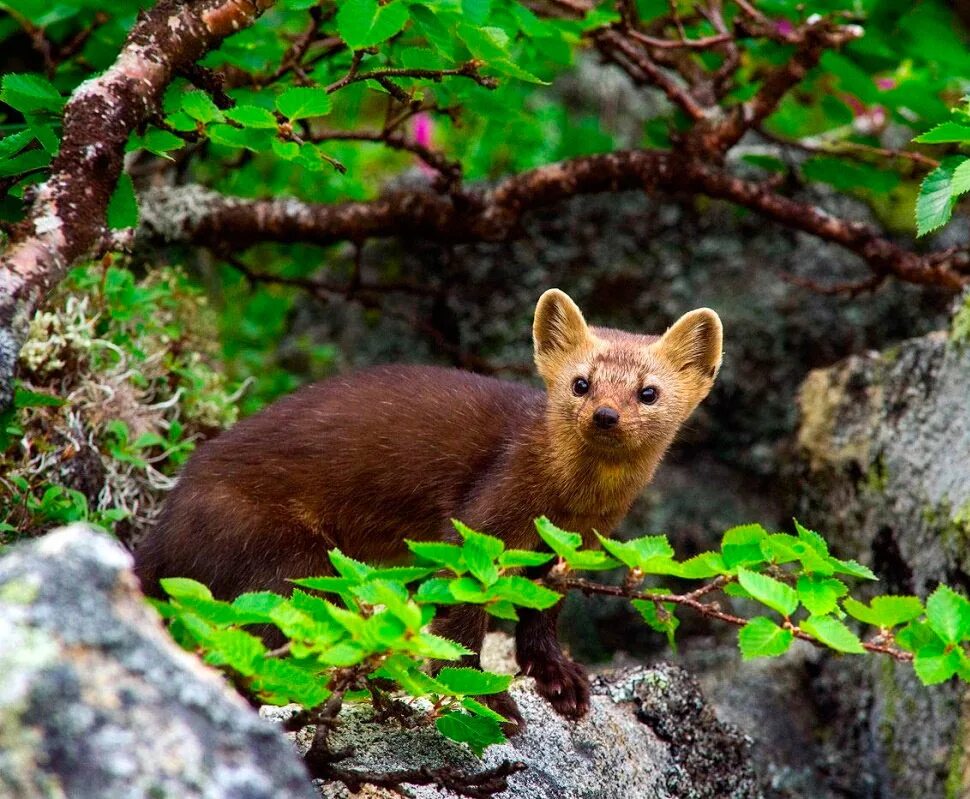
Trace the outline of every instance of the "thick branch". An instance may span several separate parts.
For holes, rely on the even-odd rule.
[[[71,264],[88,253],[103,238],[106,207],[122,170],[124,148],[130,134],[155,110],[162,92],[177,71],[192,64],[225,37],[251,24],[272,0],[197,0],[191,3],[162,0],[136,23],[115,63],[99,77],[80,84],[66,105],[62,140],[48,180],[40,186],[26,219],[15,228],[9,246],[0,259],[0,409],[11,401],[13,367],[31,317],[45,294],[63,277]]]
[[[423,239],[444,242],[498,241],[517,236],[524,213],[582,194],[639,189],[689,196],[704,195],[726,200],[750,209],[784,225],[835,243],[860,256],[876,275],[891,275],[904,281],[958,291],[970,282],[970,259],[965,252],[949,251],[920,255],[880,235],[875,227],[834,217],[818,207],[781,195],[766,185],[737,178],[726,171],[660,151],[636,150],[582,157],[541,167],[506,179],[488,190],[449,195],[419,190],[399,191],[372,201],[328,205],[307,203],[291,199],[253,200],[223,196],[196,186],[152,190],[141,197],[143,226],[139,233],[140,244],[167,242],[204,245],[216,250],[241,249],[260,242],[302,242],[326,245],[341,241],[360,242],[370,238]]]

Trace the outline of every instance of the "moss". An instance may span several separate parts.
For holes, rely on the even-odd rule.
[[[966,347],[970,342],[970,292],[965,294],[961,304],[954,315],[952,321],[949,339],[952,344],[959,349]]]
[[[864,477],[863,484],[867,490],[873,493],[880,494],[884,493],[888,485],[888,468],[886,464],[884,456],[880,453],[871,464]]]
[[[951,748],[945,790],[945,799],[962,799],[967,796],[970,791],[970,752],[968,738],[970,723],[970,697],[964,699],[962,712],[956,735]]]

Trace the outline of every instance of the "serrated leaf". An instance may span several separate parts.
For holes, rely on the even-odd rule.
[[[829,561],[835,572],[850,575],[861,579],[874,580],[878,580],[878,578],[872,570],[854,560],[841,560],[830,556]]]
[[[955,201],[952,190],[953,173],[957,165],[966,159],[952,156],[944,159],[941,165],[925,176],[920,186],[916,204],[916,223],[918,236],[922,236],[944,225],[950,219]]]
[[[506,600],[496,600],[483,605],[483,609],[490,615],[495,617],[512,621],[518,621],[519,617],[515,607],[512,603]]]
[[[800,602],[814,615],[823,615],[831,613],[836,609],[839,598],[845,595],[848,591],[847,585],[835,578],[807,575],[798,577],[797,586],[797,591]]]
[[[646,574],[675,574],[679,566],[673,560],[674,551],[665,535],[646,536],[624,541],[606,538],[596,533],[601,545],[615,558],[631,568],[638,568]]]
[[[472,540],[465,542],[463,549],[463,557],[471,573],[486,587],[491,586],[498,578],[499,573],[496,563],[482,548],[479,542]]]
[[[500,723],[504,723],[508,721],[505,717],[490,708],[486,705],[470,697],[464,697],[460,702],[463,707],[475,715],[490,719]]]
[[[535,525],[540,538],[558,555],[563,556],[576,550],[582,543],[582,538],[579,534],[563,530],[554,524],[547,517],[543,516],[535,520]]]
[[[192,119],[203,124],[208,124],[217,121],[221,122],[224,118],[223,112],[218,108],[212,99],[207,93],[200,91],[189,91],[181,98],[181,111]]]
[[[728,570],[720,553],[714,552],[704,552],[679,563],[676,575],[686,579],[702,579],[718,575],[725,574]]]
[[[721,544],[722,557],[726,567],[730,569],[740,565],[753,565],[764,562],[765,558],[761,548],[761,541],[768,535],[766,530],[759,524],[750,524],[734,527],[725,532]]]
[[[491,559],[497,558],[505,549],[504,541],[494,536],[488,535],[478,532],[456,519],[452,519],[452,524],[456,530],[467,544],[474,541],[479,548]]]
[[[461,0],[462,17],[468,22],[475,25],[483,24],[488,18],[491,12],[491,0]]]
[[[847,613],[857,619],[871,625],[879,627],[893,627],[917,618],[923,613],[923,606],[920,600],[914,596],[887,596],[875,597],[868,606],[850,597],[843,601],[843,606]]]
[[[447,667],[440,670],[435,676],[436,680],[446,688],[449,695],[458,696],[468,695],[475,696],[499,693],[507,689],[512,679],[511,675],[502,675],[466,667]]]
[[[519,606],[540,610],[555,606],[562,597],[559,593],[521,576],[514,575],[499,578],[487,593],[487,597],[502,599]]]
[[[338,549],[331,549],[328,554],[330,560],[334,567],[341,576],[354,581],[361,582],[374,572],[374,568],[370,566],[345,555]]]
[[[743,568],[738,568],[738,579],[740,584],[752,597],[786,617],[791,615],[798,607],[799,601],[797,592],[789,586],[767,575],[753,572]]]
[[[66,101],[50,81],[40,75],[31,73],[26,74],[10,73],[4,75],[0,87],[0,101],[25,114],[40,112],[59,113]]]
[[[157,129],[149,129],[137,142],[138,145],[149,152],[163,157],[172,160],[172,157],[168,153],[172,151],[180,149],[185,145],[185,141],[169,131]]]
[[[336,19],[338,33],[353,51],[379,44],[398,33],[408,21],[408,7],[402,2],[392,2],[379,7],[377,0],[344,0],[338,11]]]
[[[970,142],[970,126],[951,121],[946,121],[915,138],[914,141],[918,143],[930,144],[949,143],[959,143]]]
[[[136,227],[138,223],[139,215],[137,199],[131,177],[126,173],[121,173],[118,183],[110,198],[107,210],[107,222],[110,229],[120,229]]]
[[[327,684],[327,680],[295,665],[291,661],[272,658],[266,658],[261,661],[254,662],[255,673],[253,679],[252,687],[267,703],[282,705],[295,702],[307,709],[311,709],[323,703],[331,694]]]
[[[469,603],[482,603],[487,601],[492,595],[487,589],[483,588],[481,584],[478,580],[467,576],[454,579],[449,582],[450,593],[457,599],[462,602]]]
[[[462,547],[455,544],[439,542],[424,542],[407,540],[406,544],[411,551],[422,560],[445,565],[457,574],[462,574],[468,570],[462,555]]]
[[[275,103],[278,110],[291,121],[313,117],[324,116],[332,110],[332,100],[323,88],[295,87],[286,90],[277,97]]]
[[[421,633],[410,641],[411,649],[415,654],[428,658],[443,660],[457,660],[463,656],[473,654],[473,652],[462,645],[444,638],[428,633]]]
[[[232,607],[245,614],[264,616],[268,619],[270,612],[286,601],[282,596],[269,592],[249,592],[237,596],[232,603]]]
[[[448,712],[439,717],[436,721],[436,727],[443,736],[460,743],[466,743],[477,756],[481,756],[485,748],[490,745],[504,743],[506,739],[498,722],[494,719],[482,716],[456,712]]]
[[[613,569],[621,566],[620,562],[611,557],[607,553],[597,550],[575,550],[564,554],[563,558],[571,569],[575,571],[600,571]]]
[[[928,622],[934,631],[947,643],[958,643],[966,639],[970,633],[970,601],[947,586],[941,584],[930,596],[926,602],[926,613]]]
[[[259,106],[251,105],[239,105],[225,111],[225,116],[247,128],[278,129],[278,124],[276,117],[267,109]]]
[[[424,582],[420,585],[415,596],[416,601],[425,603],[442,604],[458,604],[462,601],[455,597],[451,590],[450,586],[451,580],[444,578],[435,578]]]
[[[530,551],[526,550],[512,549],[501,553],[498,559],[498,564],[504,568],[534,567],[542,565],[550,561],[555,556],[550,553]]]
[[[676,650],[675,632],[680,623],[675,614],[675,605],[671,603],[662,603],[662,610],[658,608],[657,603],[649,600],[635,599],[630,602],[650,627],[656,631],[664,634],[671,649]]]
[[[254,674],[256,669],[253,662],[258,658],[262,658],[267,650],[261,640],[255,636],[242,630],[227,629],[212,631],[207,640],[208,651],[205,656],[206,661],[215,665],[226,665],[245,676],[250,676]]]
[[[271,149],[274,136],[270,131],[251,128],[237,128],[227,124],[216,123],[207,129],[207,133],[212,142],[232,147],[248,149],[254,152],[263,152]]]
[[[344,593],[358,581],[342,577],[324,576],[326,577],[319,577],[292,579],[289,581],[296,585],[318,591],[330,593]]]
[[[783,629],[768,618],[759,616],[751,619],[740,630],[738,636],[738,644],[744,660],[748,660],[760,657],[769,657],[782,655],[789,649],[794,637],[792,631]]]
[[[865,652],[859,639],[844,623],[832,616],[811,616],[800,624],[801,629],[812,635],[817,639],[831,648],[844,653],[861,654]]]
[[[170,596],[176,599],[185,597],[205,599],[213,599],[212,594],[208,587],[197,581],[187,578],[171,577],[173,578],[162,578],[159,582],[162,589]]]
[[[951,193],[953,197],[958,197],[970,191],[970,158],[966,158],[954,168],[951,183]]]
[[[960,653],[956,648],[948,651],[938,651],[916,652],[913,663],[915,674],[924,685],[932,685],[942,683],[954,676],[960,670],[961,664]]]
[[[809,543],[799,538],[783,533],[770,535],[761,541],[761,547],[763,554],[772,562],[779,564],[789,563],[797,560],[801,563],[805,571],[811,572],[825,576],[833,574],[834,568],[829,559],[819,554],[817,550]]]
[[[914,620],[907,624],[895,633],[894,640],[901,648],[911,652],[915,652],[932,643],[938,644],[942,652],[943,643],[937,634],[926,621]]]
[[[437,569],[432,567],[410,566],[401,566],[397,567],[387,567],[376,569],[368,575],[368,580],[388,580],[405,584],[424,579],[437,571]]]
[[[33,131],[26,129],[0,139],[0,160],[7,158],[16,154],[26,146],[34,139],[34,135]]]

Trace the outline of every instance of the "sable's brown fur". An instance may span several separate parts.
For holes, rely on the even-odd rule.
[[[249,590],[288,590],[287,578],[328,573],[328,550],[336,546],[355,559],[390,563],[406,556],[405,539],[455,539],[451,517],[502,538],[510,548],[540,547],[532,520],[543,514],[592,543],[592,530],[610,533],[646,484],[682,423],[711,388],[721,358],[721,327],[717,314],[705,309],[688,313],[661,338],[588,327],[579,310],[564,293],[551,289],[539,300],[534,327],[536,362],[547,392],[461,371],[430,367],[382,366],[308,386],[239,424],[199,450],[185,467],[156,527],[136,552],[137,571],[147,592],[157,593],[160,576],[187,576],[209,584],[216,596],[229,598]],[[518,661],[560,713],[582,716],[589,702],[585,673],[562,654],[555,637],[555,612],[522,612],[516,635]],[[456,606],[436,622],[436,631],[479,651],[487,618],[478,607]],[[607,431],[596,427],[592,414],[603,407],[617,412],[620,422]],[[657,386],[660,399],[651,406],[637,400],[640,388]],[[520,720],[512,700],[502,696],[492,701],[506,716]],[[572,387],[577,376],[589,381],[589,393],[578,397]]]

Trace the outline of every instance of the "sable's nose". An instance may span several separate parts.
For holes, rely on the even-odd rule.
[[[604,430],[613,428],[617,425],[620,419],[619,413],[612,408],[604,406],[597,408],[593,414],[593,420],[597,427]]]

